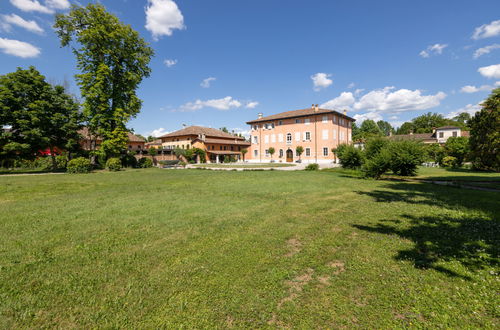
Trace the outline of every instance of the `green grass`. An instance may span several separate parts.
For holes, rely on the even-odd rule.
[[[217,164],[212,163],[208,164],[198,164],[192,165],[196,167],[218,168],[222,168],[226,167],[233,168],[247,168],[251,169],[256,168],[266,168],[287,167],[291,167],[296,166],[295,164],[281,163],[258,163],[236,164]]]
[[[360,328],[498,328],[500,298],[498,294],[500,193],[467,190],[416,182],[391,182],[350,178],[331,171],[271,171],[249,172],[147,169],[77,175],[59,175],[0,177],[0,328],[92,328],[222,328],[227,327]]]
[[[500,173],[475,171],[467,169],[450,169],[438,168],[420,167],[416,178],[423,179],[427,179],[449,181],[500,181]]]

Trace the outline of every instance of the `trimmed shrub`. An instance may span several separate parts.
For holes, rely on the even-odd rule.
[[[131,153],[129,152],[121,156],[121,159],[122,167],[130,167],[134,168],[138,166],[136,157]]]
[[[365,145],[365,155],[367,159],[370,159],[378,155],[378,154],[384,147],[388,145],[389,141],[385,138],[379,137],[376,137],[368,139]]]
[[[370,177],[378,179],[386,172],[390,169],[391,161],[391,154],[387,148],[388,147],[384,147],[378,151],[372,158],[366,160],[362,167],[362,171],[363,171],[366,177]]]
[[[122,167],[121,160],[117,158],[111,158],[107,160],[106,165],[106,169],[108,169],[110,171],[120,171]]]
[[[457,162],[457,158],[452,156],[447,156],[443,157],[440,163],[440,166],[447,168],[457,167],[456,166]]]
[[[416,175],[417,170],[418,166],[422,163],[423,155],[423,149],[420,143],[412,141],[404,140],[390,143],[387,147],[391,155],[390,168],[395,174],[403,176],[412,176]]]
[[[165,160],[158,162],[163,165],[169,166],[178,165],[180,161],[181,160]]]
[[[90,160],[87,159],[82,157],[78,157],[73,159],[68,162],[67,167],[67,172],[70,173],[74,174],[81,173],[88,173],[91,171],[92,167]]]
[[[319,169],[319,165],[315,163],[311,163],[313,164],[308,164],[305,168],[305,170],[310,171],[315,171]]]
[[[153,167],[153,162],[150,158],[142,157],[144,158],[140,158],[138,162],[138,166],[142,168],[149,168]]]
[[[359,168],[363,163],[363,152],[359,149],[351,145],[341,145],[337,148],[337,152],[339,152],[339,148],[341,150],[338,157],[343,168],[347,168],[352,169]]]
[[[66,169],[66,168],[68,161],[67,156],[65,155],[58,155],[60,156],[56,156],[56,163],[57,169]]]

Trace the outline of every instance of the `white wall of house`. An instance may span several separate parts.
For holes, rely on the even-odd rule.
[[[447,139],[451,137],[460,137],[461,135],[461,129],[459,128],[449,128],[445,129],[437,129],[436,132],[436,138],[438,143],[446,143]]]

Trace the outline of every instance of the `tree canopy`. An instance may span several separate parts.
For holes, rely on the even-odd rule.
[[[414,118],[410,122],[406,122],[401,125],[397,131],[397,134],[409,134],[410,132],[417,133],[431,133],[434,128],[445,126],[457,126],[463,129],[467,129],[466,123],[450,119],[444,118],[442,114],[434,113],[429,112]]]
[[[500,92],[500,88],[496,88],[492,93],[482,104],[482,110],[476,114],[470,121],[471,132],[469,141],[474,167],[484,170],[491,170],[500,171]]]
[[[53,149],[57,148],[71,151],[77,149],[79,145],[79,136],[77,132],[81,125],[81,116],[78,104],[74,98],[66,93],[64,87],[50,85],[45,79],[33,66],[26,70],[19,68],[14,72],[0,76],[0,126],[10,126],[9,130],[0,130],[0,156],[4,159],[20,158],[27,159],[32,159],[36,157],[39,151],[50,149],[53,157],[55,153]]]
[[[71,10],[66,14],[60,14],[56,15],[54,27],[60,39],[61,44],[64,48],[72,43],[72,48],[77,60],[77,67],[81,73],[75,76],[84,99],[83,110],[90,132],[103,138],[101,148],[108,155],[117,154],[126,147],[127,137],[126,123],[132,118],[136,116],[140,110],[142,102],[136,94],[136,90],[144,77],[148,77],[151,71],[149,65],[150,60],[154,52],[135,30],[119,21],[117,17],[106,11],[105,7],[99,4],[89,4],[85,7],[73,5]]]

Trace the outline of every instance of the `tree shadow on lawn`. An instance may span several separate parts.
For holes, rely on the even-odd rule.
[[[405,220],[383,220],[374,226],[358,225],[352,226],[365,231],[390,235],[397,235],[414,243],[414,248],[399,251],[394,259],[412,261],[416,268],[425,269],[433,269],[448,275],[466,279],[470,278],[437,264],[441,262],[457,261],[470,271],[492,267],[497,268],[500,264],[499,258],[500,252],[500,222],[498,216],[500,209],[497,201],[500,194],[494,193],[449,191],[454,188],[438,187],[426,184],[395,183],[386,185],[393,191],[379,190],[357,193],[373,197],[378,203],[404,202],[410,204],[423,204],[450,209],[467,208],[473,211],[483,211],[473,216],[462,216],[438,215],[420,216],[404,213],[400,216]]]

